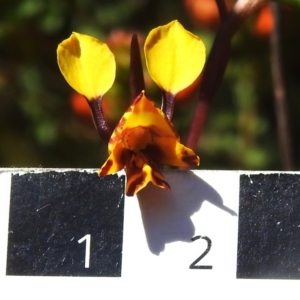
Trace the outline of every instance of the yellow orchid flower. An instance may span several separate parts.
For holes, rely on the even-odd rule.
[[[109,157],[99,171],[100,176],[114,173],[124,168],[127,176],[126,195],[133,196],[150,182],[159,187],[166,189],[171,189],[159,170],[159,165],[166,165],[186,167],[199,165],[200,159],[192,150],[181,144],[177,133],[166,115],[150,100],[145,95],[143,90],[123,116],[108,140],[107,135],[101,135],[107,129],[101,108],[102,95],[111,87],[115,77],[115,60],[107,45],[91,37],[77,33],[73,33],[70,38],[62,42],[58,47],[57,53],[59,67],[66,80],[76,91],[84,95],[89,102],[96,126],[102,137],[107,138]],[[161,26],[151,31],[146,40],[144,48],[147,66],[151,76],[158,85],[163,90],[174,98],[177,93],[192,83],[198,76],[202,70],[205,59],[205,49],[201,40],[190,32],[186,31],[178,21],[174,21],[164,26]]]
[[[178,135],[173,126],[160,109],[155,106],[154,102],[146,98],[143,91],[135,100],[124,115],[113,133],[110,139],[108,146],[110,156],[99,171],[100,176],[114,173],[124,168],[126,172],[127,176],[126,194],[130,196],[136,193],[147,185],[150,181],[157,186],[166,189],[170,188],[168,184],[164,179],[158,168],[160,164],[175,166],[180,166],[184,167],[194,165],[198,165],[200,161],[199,157],[190,149],[181,144]]]

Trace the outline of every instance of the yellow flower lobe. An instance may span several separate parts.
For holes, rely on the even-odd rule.
[[[158,85],[162,89],[175,95],[180,91],[192,84],[202,71],[205,60],[205,46],[199,37],[184,29],[182,25],[176,20],[166,25],[157,27],[150,32],[145,41],[144,49],[147,67],[152,78]]]
[[[60,70],[64,77],[71,87],[84,96],[89,100],[91,100],[103,95],[114,83],[116,66],[114,56],[106,44],[92,37],[74,32],[70,37],[59,44],[57,51],[57,59]]]

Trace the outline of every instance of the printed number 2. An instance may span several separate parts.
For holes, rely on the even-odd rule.
[[[192,269],[212,269],[212,266],[202,265],[196,265],[199,261],[207,255],[211,248],[212,241],[211,243],[211,241],[208,237],[204,236],[196,236],[191,239],[193,241],[200,239],[202,239],[206,240],[207,244],[207,247],[205,251],[191,264],[189,268]]]
[[[86,235],[80,239],[79,238],[78,243],[83,243],[81,242],[86,241],[85,258],[85,268],[89,268],[90,256],[90,250],[91,236],[92,235],[88,234]]]

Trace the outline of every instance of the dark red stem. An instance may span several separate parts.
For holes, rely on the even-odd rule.
[[[102,108],[102,96],[100,96],[95,99],[91,100],[87,100],[88,104],[89,104],[94,123],[98,133],[104,142],[108,143],[109,140],[112,133],[112,131],[109,127],[104,117],[104,116]]]
[[[226,18],[228,13],[226,5],[224,1],[225,0],[215,0],[217,5],[221,21],[224,22]]]
[[[132,100],[136,98],[145,88],[144,78],[140,50],[137,34],[133,34],[131,42],[130,55],[130,86],[131,98]]]
[[[214,42],[203,71],[202,80],[199,93],[199,99],[189,133],[186,145],[191,149],[195,150],[205,122],[207,118],[208,114],[213,98],[221,83],[229,58],[231,46],[231,40],[234,35],[246,17],[266,2],[266,0],[238,0],[235,5],[232,11],[228,13],[224,21],[221,25],[216,35]]]
[[[165,114],[170,121],[171,119],[173,114],[174,108],[174,104],[175,96],[177,95],[174,95],[168,92],[164,91],[162,91],[162,105],[161,109]]]

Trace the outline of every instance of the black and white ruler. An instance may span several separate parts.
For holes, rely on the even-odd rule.
[[[300,274],[300,173],[216,171],[169,172],[164,174],[172,189],[170,193],[150,185],[135,197],[124,196],[125,176],[121,173],[100,178],[94,170],[0,169],[0,290],[3,295],[10,295],[10,299],[99,299],[120,299],[128,296],[132,299],[167,299],[183,297],[187,299],[213,299],[221,298],[266,299],[299,298]]]

